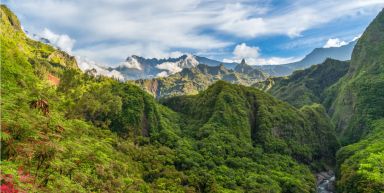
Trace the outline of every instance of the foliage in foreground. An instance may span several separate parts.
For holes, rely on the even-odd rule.
[[[359,142],[342,148],[337,154],[337,156],[339,171],[338,190],[343,193],[356,193],[363,192],[367,193],[384,192],[384,123],[384,119],[375,121],[372,125],[372,133],[368,136]]]
[[[1,177],[2,189],[32,192],[246,192],[314,192],[315,180],[308,166],[303,164],[322,159],[335,151],[329,146],[322,146],[316,136],[325,133],[330,134],[332,142],[337,143],[332,132],[332,126],[322,120],[327,119],[322,110],[315,106],[299,110],[254,89],[219,82],[191,102],[177,98],[169,99],[170,106],[174,108],[170,103],[188,103],[190,113],[175,112],[158,103],[150,96],[136,86],[111,79],[81,73],[76,67],[76,62],[73,57],[50,46],[28,39],[22,31],[15,16],[3,5],[1,11],[1,90],[2,94],[1,133]],[[209,104],[203,102],[210,98]],[[207,98],[203,95],[215,95]],[[198,112],[199,107],[204,111]]]

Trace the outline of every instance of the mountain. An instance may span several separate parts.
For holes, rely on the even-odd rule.
[[[199,64],[205,64],[209,66],[218,66],[223,65],[232,70],[237,63],[224,63],[214,60],[203,57],[193,55],[189,54],[185,54],[177,58],[159,59],[155,58],[149,59],[134,55],[129,57],[122,63],[117,67],[105,69],[111,72],[116,71],[120,73],[124,77],[124,81],[125,80],[148,79],[158,77],[165,77],[182,71],[182,69],[195,67]]]
[[[154,58],[148,59],[138,56],[134,55],[127,58],[125,62],[121,63],[118,67],[107,69],[110,71],[115,70],[119,72],[123,75],[125,80],[138,79],[152,78],[158,76],[167,76],[176,73],[180,71],[184,68],[190,68],[198,65],[199,63],[193,55],[184,55],[177,58],[159,59]]]
[[[310,169],[320,169],[328,162],[332,162],[332,156],[339,146],[332,126],[322,107],[317,105],[308,106],[298,109],[256,89],[218,81],[196,96],[187,96],[168,98],[161,104],[143,90],[133,84],[120,82],[114,79],[82,72],[77,66],[75,58],[49,45],[29,39],[21,29],[18,19],[6,6],[2,5],[0,10],[1,16],[0,38],[1,42],[1,150],[1,191],[8,192],[278,192],[309,193],[315,191],[315,178]],[[204,66],[199,70],[218,75],[229,70],[221,66],[212,69]],[[193,67],[185,69],[185,75],[189,76],[188,70],[197,68]]]
[[[344,62],[328,59],[322,64],[313,66],[309,69],[297,71],[288,77],[270,78],[266,81],[253,85],[263,90],[266,90],[273,95],[298,107],[304,105],[314,103],[322,103],[336,128],[336,133],[343,146],[336,154],[336,184],[337,192],[346,193],[367,193],[384,192],[384,172],[382,168],[384,157],[384,55],[384,9],[379,14],[371,23],[357,42],[354,48],[350,62]]]
[[[241,63],[236,65],[234,69],[234,71],[249,76],[250,80],[258,79],[257,80],[257,81],[264,80],[268,75],[265,73],[257,69],[254,69],[249,65],[245,62],[245,59],[242,59]]]
[[[326,100],[325,92],[328,88],[334,84],[348,72],[349,66],[349,62],[341,61],[336,60],[328,58],[322,63],[318,65],[314,65],[309,68],[302,70],[294,71],[292,75],[285,77],[273,77],[269,78],[265,81],[256,83],[257,84],[252,85],[271,94],[279,99],[287,102],[297,107],[300,107],[305,105],[309,105],[313,103],[325,103],[325,100],[332,101],[332,99],[328,98]]]
[[[255,68],[259,69],[267,73],[271,76],[285,76],[290,75],[293,71],[298,70],[304,69],[310,67],[311,65],[323,63],[327,58],[330,58],[343,61],[350,60],[353,48],[356,44],[357,40],[355,40],[346,45],[339,47],[321,48],[317,48],[307,55],[301,60],[297,62],[287,64],[275,65],[269,65],[255,66]]]
[[[369,193],[378,192],[384,192],[384,172],[382,168],[384,157],[384,61],[384,8],[367,28],[357,43],[353,52],[350,67],[348,73],[333,87],[329,90],[329,94],[336,98],[330,108],[330,112],[332,119],[336,125],[339,136],[345,144],[355,143],[342,148],[337,154],[338,180],[338,192],[365,192]]]
[[[162,103],[182,115],[180,119],[184,134],[197,141],[197,147],[207,162],[217,163],[224,159],[229,164],[229,168],[222,169],[226,171],[233,171],[232,166],[239,167],[253,163],[251,160],[263,160],[263,156],[249,157],[243,155],[253,152],[252,147],[261,147],[274,160],[279,159],[273,155],[277,152],[283,155],[287,153],[303,163],[308,163],[313,159],[322,159],[329,156],[338,149],[338,143],[334,135],[333,127],[321,106],[306,106],[299,110],[264,93],[255,89],[239,85],[233,85],[222,81],[218,81],[206,90],[194,96],[181,96],[165,99]],[[271,170],[261,171],[255,166],[236,174],[229,179],[224,178],[227,187],[236,186],[237,180],[245,177],[246,181],[251,179],[252,173],[259,175],[267,175],[272,178],[264,178],[274,185],[274,174]],[[304,192],[313,191],[307,185],[298,187],[295,182],[291,181],[292,185],[276,187],[272,189],[268,189],[257,186],[251,186],[251,188],[265,192],[273,190],[281,190],[281,192],[288,192],[293,191]],[[211,157],[212,154],[221,154],[221,152],[231,158]],[[186,160],[192,156],[185,155]],[[216,168],[217,173],[223,170]],[[312,181],[307,177],[305,181]],[[255,185],[259,183],[257,179]]]
[[[340,135],[348,141],[352,143],[369,131],[363,128],[368,126],[370,120],[377,119],[384,116],[383,106],[384,106],[384,77],[384,34],[382,33],[384,30],[384,14],[382,11],[373,22],[368,27],[356,45],[353,53],[349,70],[347,74],[330,92],[331,95],[335,95],[336,99],[330,109],[333,119],[340,130]]]
[[[167,77],[163,77],[150,79],[140,79],[133,82],[157,98],[161,98],[173,96],[186,95],[196,94],[200,91],[204,90],[214,83],[219,80],[223,80],[234,84],[251,85],[255,83],[266,79],[266,75],[258,70],[250,67],[245,63],[241,65],[246,65],[251,70],[247,73],[239,72],[225,68],[223,64],[216,66],[209,66],[204,64],[200,64],[195,67],[182,69],[182,71]]]
[[[244,59],[242,59],[241,63],[235,66],[234,70],[237,72],[241,73],[245,73],[247,74],[254,70],[252,67],[247,64],[246,63]]]
[[[222,64],[229,69],[234,69],[237,67],[241,67],[236,63],[224,63],[204,57],[188,54],[187,55],[183,55],[177,58],[159,59],[154,58],[148,59],[133,55],[134,56],[129,57],[119,66],[115,68],[109,68],[110,71],[115,70],[119,72],[124,76],[126,80],[145,79],[161,76],[167,76],[181,71],[181,69],[193,67],[199,64],[205,64],[209,66],[218,66]],[[315,64],[319,64],[323,62],[328,58],[330,58],[343,61],[351,59],[352,50],[356,44],[357,40],[355,40],[346,45],[340,47],[322,48],[317,48],[307,55],[301,60],[297,62],[287,64],[277,65],[247,66],[249,71],[250,71],[249,67],[259,70],[271,76],[285,76],[290,75],[293,71],[307,68]]]

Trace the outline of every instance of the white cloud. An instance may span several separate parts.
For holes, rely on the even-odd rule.
[[[145,45],[138,43],[133,44],[121,44],[112,46],[109,44],[104,44],[92,45],[88,47],[84,47],[75,51],[77,55],[85,56],[94,60],[99,61],[103,63],[108,63],[109,66],[117,66],[129,56],[132,55],[136,55],[148,58],[167,58],[171,57],[176,58],[184,54],[181,52],[167,52],[167,48],[161,45],[157,44],[149,44]]]
[[[95,62],[84,57],[78,57],[77,55],[76,59],[78,64],[78,67],[83,71],[91,70],[95,70],[96,71],[96,75],[100,75],[104,76],[111,77],[115,78],[119,80],[124,80],[124,76],[119,72],[115,70],[110,71],[102,67]]]
[[[135,54],[147,57],[165,57],[171,55],[173,50],[182,50],[186,52],[213,52],[218,49],[222,49],[234,44],[233,39],[225,39],[217,33],[206,33],[211,32],[224,33],[230,37],[241,37],[244,42],[248,38],[256,38],[261,36],[280,35],[286,35],[292,37],[300,36],[303,31],[318,27],[328,22],[345,17],[360,17],[360,14],[366,14],[377,12],[384,4],[383,0],[325,0],[321,1],[311,0],[296,1],[284,7],[271,5],[271,1],[253,0],[239,0],[235,3],[231,0],[214,1],[192,0],[169,0],[165,1],[151,0],[105,0],[89,1],[73,0],[69,1],[55,0],[10,1],[5,3],[18,13],[26,29],[32,32],[36,32],[46,27],[56,32],[68,34],[76,40],[76,46],[73,52],[77,55],[84,55],[99,62],[111,64],[121,62],[129,55]],[[72,47],[61,45],[67,50]]]
[[[289,57],[285,58],[281,57],[266,57],[266,58],[261,56],[260,51],[261,51],[259,47],[255,47],[246,45],[245,43],[237,44],[233,51],[233,55],[234,57],[230,59],[227,58],[223,59],[223,62],[235,62],[240,63],[242,59],[245,59],[248,64],[253,65],[271,65],[284,64],[294,62],[299,60],[299,58],[293,57]]]
[[[228,46],[232,42],[229,42],[201,32],[202,29],[214,23],[210,18],[217,15],[218,4],[207,6],[201,6],[202,2],[199,0],[166,0],[168,1],[138,0],[127,1],[117,0],[98,0],[97,2],[74,0],[70,1],[52,0],[33,0],[19,3],[11,1],[7,2],[12,8],[25,15],[25,20],[30,22],[26,29],[32,28],[36,29],[40,26],[35,26],[31,27],[31,25],[40,25],[57,28],[54,31],[64,30],[69,34],[75,34],[78,41],[74,52],[78,55],[85,55],[93,59],[93,56],[96,56],[95,60],[105,63],[113,63],[122,58],[116,54],[120,54],[125,57],[133,54],[142,55],[146,57],[159,57],[176,54],[172,50],[181,50],[188,49],[188,52],[203,49],[209,50]],[[100,47],[106,48],[107,52],[103,49],[96,49]],[[114,50],[111,56],[105,53],[111,53]]]
[[[168,71],[163,71],[159,73],[155,76],[158,77],[165,77],[169,76],[167,72]]]
[[[182,68],[177,65],[177,63],[171,62],[166,62],[162,63],[156,66],[156,68],[164,70],[166,70],[170,73],[168,74],[172,74],[182,71]]]
[[[355,0],[353,1],[347,0],[329,1],[331,0],[315,1],[311,1],[300,1],[283,8],[279,7],[269,10],[268,14],[262,15],[256,15],[249,9],[241,4],[228,5],[222,10],[222,15],[218,16],[220,21],[218,24],[218,29],[235,35],[241,37],[255,37],[269,35],[286,35],[290,37],[294,37],[301,36],[301,33],[306,30],[317,27],[328,22],[345,17],[359,17],[364,12],[368,13],[374,11],[380,10],[380,6],[384,6],[384,0]]]
[[[71,39],[68,35],[64,34],[57,34],[46,28],[41,32],[40,36],[50,41],[50,43],[62,50],[67,52],[70,53],[72,52],[72,49],[75,43],[75,40]]]
[[[234,48],[233,54],[234,54],[236,58],[257,58],[260,54],[259,55],[260,48],[258,47],[247,46],[245,43],[241,43],[243,44],[236,45],[235,50]]]
[[[348,43],[344,41],[337,38],[330,38],[332,39],[328,39],[328,41],[326,43],[323,47],[324,48],[339,47],[343,46],[348,44]]]
[[[134,58],[133,57],[129,57],[126,61],[120,64],[120,66],[124,66],[128,68],[134,68],[140,70],[142,70],[140,63]]]
[[[355,36],[352,40],[347,42],[342,40],[338,38],[332,38],[328,39],[324,46],[323,47],[323,48],[340,47],[348,44],[359,39],[360,38],[362,34],[358,34],[360,35]]]
[[[362,35],[363,34],[360,34],[358,35],[351,40],[354,41],[355,41],[359,39]]]
[[[169,55],[170,58],[177,58],[181,56],[187,54],[179,51],[173,51],[175,52],[171,52]]]

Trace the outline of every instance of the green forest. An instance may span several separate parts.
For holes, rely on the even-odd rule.
[[[382,11],[366,30],[355,47],[351,61],[344,62],[330,59],[287,77],[271,78],[248,87],[219,80],[198,94],[171,97],[158,100],[131,82],[126,82],[81,71],[74,57],[49,45],[28,38],[22,29],[18,18],[5,5],[1,5],[1,168],[1,192],[143,192],[216,192],[233,193],[238,192],[261,193],[316,193],[316,172],[332,169],[336,172],[336,190],[341,193],[384,193],[384,12]]]

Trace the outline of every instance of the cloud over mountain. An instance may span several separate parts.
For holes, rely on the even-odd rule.
[[[66,52],[71,53],[75,43],[75,40],[71,39],[68,35],[64,34],[57,34],[46,28],[44,28],[44,30],[38,35],[41,36],[43,38],[47,39],[51,44]]]
[[[223,62],[235,62],[240,63],[241,60],[244,59],[246,60],[248,64],[253,65],[262,65],[273,64],[271,65],[283,64],[293,62],[298,60],[298,58],[292,57],[282,58],[284,57],[263,57],[260,53],[261,49],[259,47],[249,46],[244,43],[243,43],[236,45],[233,51],[233,53],[234,57],[230,59],[224,59]]]
[[[340,47],[344,45],[347,45],[348,43],[337,38],[330,38],[332,39],[328,39],[328,40],[324,46],[322,47],[325,48],[336,47]]]
[[[259,38],[273,36],[294,38],[303,36],[303,32],[311,29],[318,28],[327,23],[349,17],[355,19],[371,12],[375,12],[384,4],[383,0],[351,1],[347,0],[333,1],[327,0],[321,1],[307,0],[286,4],[277,4],[273,1],[251,0],[240,0],[235,3],[229,0],[217,1],[186,0],[182,1],[176,0],[161,1],[149,0],[134,0],[130,1],[114,0],[100,0],[96,2],[75,0],[68,1],[56,0],[43,0],[17,1],[5,0],[5,3],[17,12],[25,28],[34,33],[41,31],[45,28],[51,29],[45,33],[65,50],[71,50],[78,55],[83,55],[102,63],[115,64],[124,60],[127,56],[132,54],[159,58],[170,57],[174,52],[193,53],[220,53],[216,55],[221,59],[231,57],[231,50],[240,42],[244,42],[250,45],[256,45],[249,42]],[[70,40],[76,38],[76,45]],[[58,35],[50,32],[68,35]],[[256,46],[264,49],[261,45]]]

